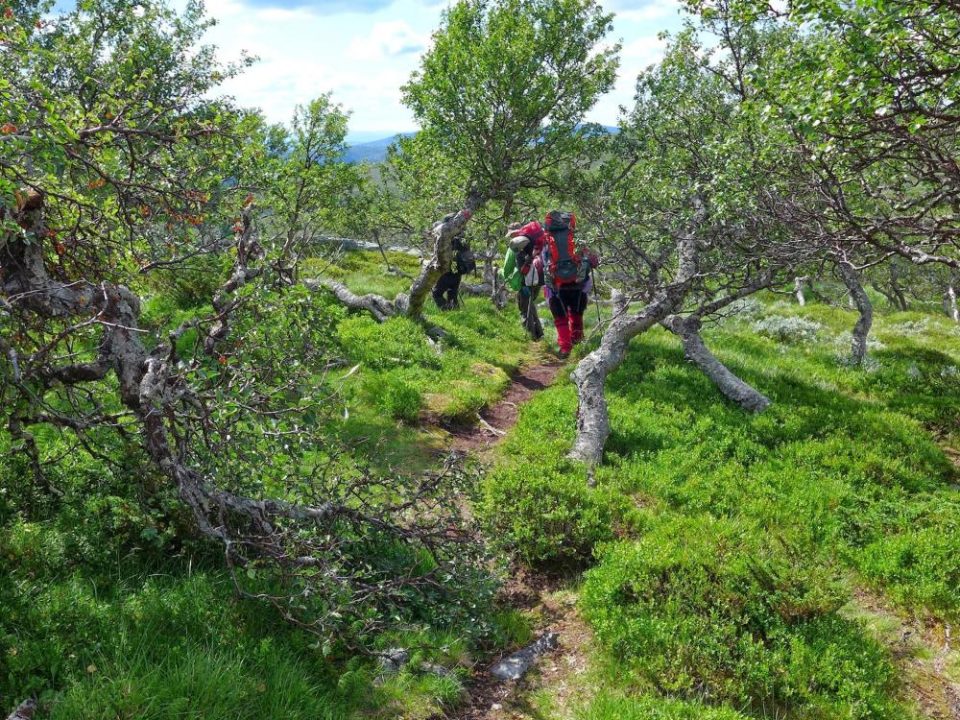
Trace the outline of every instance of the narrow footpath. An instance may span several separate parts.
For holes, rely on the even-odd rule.
[[[520,406],[529,400],[535,393],[548,387],[558,376],[564,367],[565,362],[555,359],[546,359],[542,363],[522,368],[511,378],[511,383],[501,400],[494,405],[481,411],[479,415],[479,422],[469,426],[450,429],[453,439],[451,450],[465,454],[478,454],[493,447],[516,423]]]
[[[541,708],[546,704],[556,715],[565,716],[564,710],[580,699],[585,685],[576,681],[586,670],[586,650],[592,638],[589,628],[577,612],[575,595],[561,579],[546,577],[515,565],[511,570],[511,576],[502,589],[500,599],[504,605],[524,612],[534,619],[534,638],[542,638],[554,633],[557,645],[537,659],[530,671],[520,680],[499,680],[490,671],[502,657],[488,658],[476,667],[468,686],[469,699],[448,714],[436,717],[448,720],[523,720],[542,717]],[[567,364],[555,358],[544,358],[541,363],[522,368],[512,379],[509,387],[500,401],[480,413],[476,424],[466,427],[452,428],[451,450],[487,461],[490,452],[516,423],[521,406],[556,380]]]

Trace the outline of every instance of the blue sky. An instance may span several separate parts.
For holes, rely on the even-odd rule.
[[[235,59],[243,49],[259,58],[259,62],[224,88],[243,105],[260,107],[271,121],[287,122],[295,105],[304,103],[324,92],[333,92],[333,98],[352,113],[350,126],[354,141],[360,141],[416,128],[414,120],[400,101],[400,88],[417,66],[449,0],[206,0],[208,13],[219,22],[209,33],[208,40],[218,46],[223,59]],[[623,40],[620,77],[614,91],[600,102],[589,119],[606,124],[615,124],[620,104],[630,104],[637,72],[660,58],[663,46],[656,36],[660,30],[676,30],[680,25],[679,0],[607,0],[605,7],[616,14],[612,41]]]

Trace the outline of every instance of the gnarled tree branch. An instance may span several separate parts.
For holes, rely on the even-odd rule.
[[[402,314],[415,319],[420,319],[427,297],[441,275],[449,269],[453,260],[453,238],[461,232],[469,220],[486,201],[486,196],[478,191],[472,190],[467,197],[462,210],[448,216],[434,225],[431,231],[434,243],[433,255],[422,264],[420,274],[413,280],[409,293],[401,293],[392,301],[375,294],[358,296],[341,283],[324,279],[307,280],[304,284],[313,289],[323,286],[330,290],[340,302],[350,308],[369,312],[374,319],[381,322],[395,315]]]
[[[697,201],[694,222],[694,231],[680,237],[677,242],[678,270],[672,283],[664,286],[640,312],[633,315],[625,313],[616,315],[604,331],[600,346],[581,361],[571,376],[578,391],[577,434],[569,456],[585,463],[592,478],[593,468],[601,461],[604,447],[610,432],[609,417],[605,394],[606,378],[623,362],[630,340],[664,319],[679,307],[698,271],[698,249],[695,235],[696,227],[702,223],[706,214],[703,204]]]
[[[760,412],[770,405],[770,400],[736,375],[713,355],[700,336],[701,321],[696,317],[683,318],[676,316],[670,316],[663,321],[662,325],[678,336],[682,340],[685,356],[706,374],[714,383],[724,396],[736,403],[745,410],[752,412]]]

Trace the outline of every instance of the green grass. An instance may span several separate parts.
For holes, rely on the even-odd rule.
[[[190,520],[144,458],[109,431],[92,436],[99,451],[119,462],[109,463],[73,449],[61,434],[40,428],[36,434],[44,458],[70,457],[52,468],[48,479],[65,494],[60,500],[36,488],[24,457],[10,454],[9,439],[0,434],[0,455],[11,460],[0,468],[0,714],[26,695],[41,698],[41,716],[67,720],[102,718],[428,718],[461,701],[466,669],[484,649],[520,644],[530,637],[530,626],[520,614],[501,609],[467,627],[450,618],[431,618],[434,628],[392,633],[374,640],[375,647],[419,647],[403,672],[383,676],[377,659],[319,639],[282,621],[267,603],[238,600],[219,552],[189,538]],[[311,392],[332,393],[338,412],[316,413],[327,443],[313,451],[317,462],[334,456],[330,448],[341,448],[333,473],[363,464],[394,478],[436,466],[448,434],[420,423],[470,418],[478,409],[496,399],[507,385],[509,374],[539,352],[528,343],[512,308],[497,314],[484,298],[468,298],[463,309],[442,314],[430,305],[424,325],[396,317],[380,326],[361,313],[346,313],[328,294],[289,290],[260,303],[264,314],[239,322],[233,332],[254,339],[264,357],[231,356],[229,362],[270,362],[272,348],[296,342],[329,344],[324,358],[339,359],[337,366],[312,368]],[[349,253],[332,273],[358,291],[391,294],[407,287],[407,279],[382,274],[382,259],[375,253]],[[156,329],[209,312],[192,304],[193,290],[185,286],[176,294],[163,287],[145,302],[145,322]],[[261,468],[238,468],[272,490],[286,492],[284,457],[264,458]],[[443,678],[420,670],[423,662],[441,665],[453,671]],[[430,324],[447,332],[437,348],[426,339]],[[417,261],[393,255],[390,261],[412,274]]]
[[[717,709],[709,709],[698,703],[688,703],[652,697],[627,697],[601,689],[599,696],[577,715],[577,720],[747,720],[745,716],[733,710],[723,708]]]
[[[442,678],[406,670],[375,683],[380,671],[372,659],[325,656],[312,636],[282,622],[273,610],[261,604],[237,602],[228,579],[212,567],[184,575],[179,563],[168,563],[145,575],[141,564],[121,561],[114,577],[98,577],[76,568],[60,579],[37,584],[36,575],[12,571],[3,581],[19,586],[19,596],[3,597],[5,611],[0,630],[4,652],[0,690],[4,699],[37,694],[51,718],[258,718],[262,717],[309,718],[392,717],[385,708],[414,717],[428,717],[459,698],[463,689],[458,675]],[[442,645],[443,637],[415,638],[396,636],[394,642],[428,641]],[[425,653],[425,659],[450,662],[440,651]]]
[[[598,682],[625,696],[604,699],[584,711],[584,718],[627,714],[628,697],[674,696],[700,707],[689,717],[709,717],[703,706],[725,706],[751,717],[905,719],[911,711],[901,706],[893,657],[862,626],[841,614],[856,582],[873,588],[897,607],[954,622],[960,615],[960,497],[956,470],[934,439],[954,433],[960,412],[960,332],[944,317],[902,313],[878,316],[869,365],[853,369],[844,360],[853,313],[820,305],[801,308],[771,301],[706,332],[707,342],[732,369],[774,400],[767,412],[751,417],[723,399],[709,381],[684,359],[677,340],[657,329],[633,343],[627,360],[607,385],[612,429],[596,490],[585,488],[582,468],[560,459],[573,439],[576,397],[572,384],[559,383],[524,407],[517,428],[506,440],[499,465],[485,483],[484,518],[504,547],[527,561],[552,570],[557,564],[589,566],[580,603],[605,652],[620,667],[621,675]],[[785,317],[772,338],[757,332],[761,318]],[[685,707],[662,705],[663,717],[687,717]],[[563,518],[560,529],[549,518]]]
[[[409,289],[412,277],[416,276],[421,268],[419,258],[404,253],[388,252],[387,257],[392,267],[401,273],[387,271],[383,259],[379,252],[347,252],[332,260],[318,259],[307,259],[300,270],[303,277],[328,277],[343,283],[356,292],[379,294],[391,299],[398,293]]]
[[[331,432],[381,468],[399,467],[423,469],[431,465],[445,438],[431,426],[473,421],[477,412],[500,397],[508,385],[510,376],[524,363],[536,360],[539,350],[528,342],[513,306],[497,313],[486,298],[465,296],[462,308],[441,313],[428,298],[423,324],[399,316],[379,324],[364,313],[352,313],[339,323],[333,340],[346,365],[341,374],[356,369],[341,386],[346,410],[344,419],[331,427]],[[323,267],[328,275],[344,281],[354,292],[379,292],[391,297],[408,287],[408,281],[384,274],[382,257],[377,253],[348,253],[340,270]],[[412,274],[418,261],[400,253],[388,253],[389,261]],[[428,328],[439,328],[444,335],[433,344],[427,336]]]

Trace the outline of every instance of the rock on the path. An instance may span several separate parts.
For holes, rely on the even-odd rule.
[[[24,701],[7,717],[7,720],[32,720],[37,709],[37,704],[35,700],[31,698]]]
[[[558,644],[558,634],[554,632],[548,632],[537,639],[534,643],[502,660],[493,666],[490,671],[492,675],[502,681],[513,680],[518,680],[529,670],[538,657],[556,648]]]
[[[380,669],[385,674],[393,674],[398,672],[409,662],[410,656],[409,651],[403,648],[391,648],[380,655]]]

